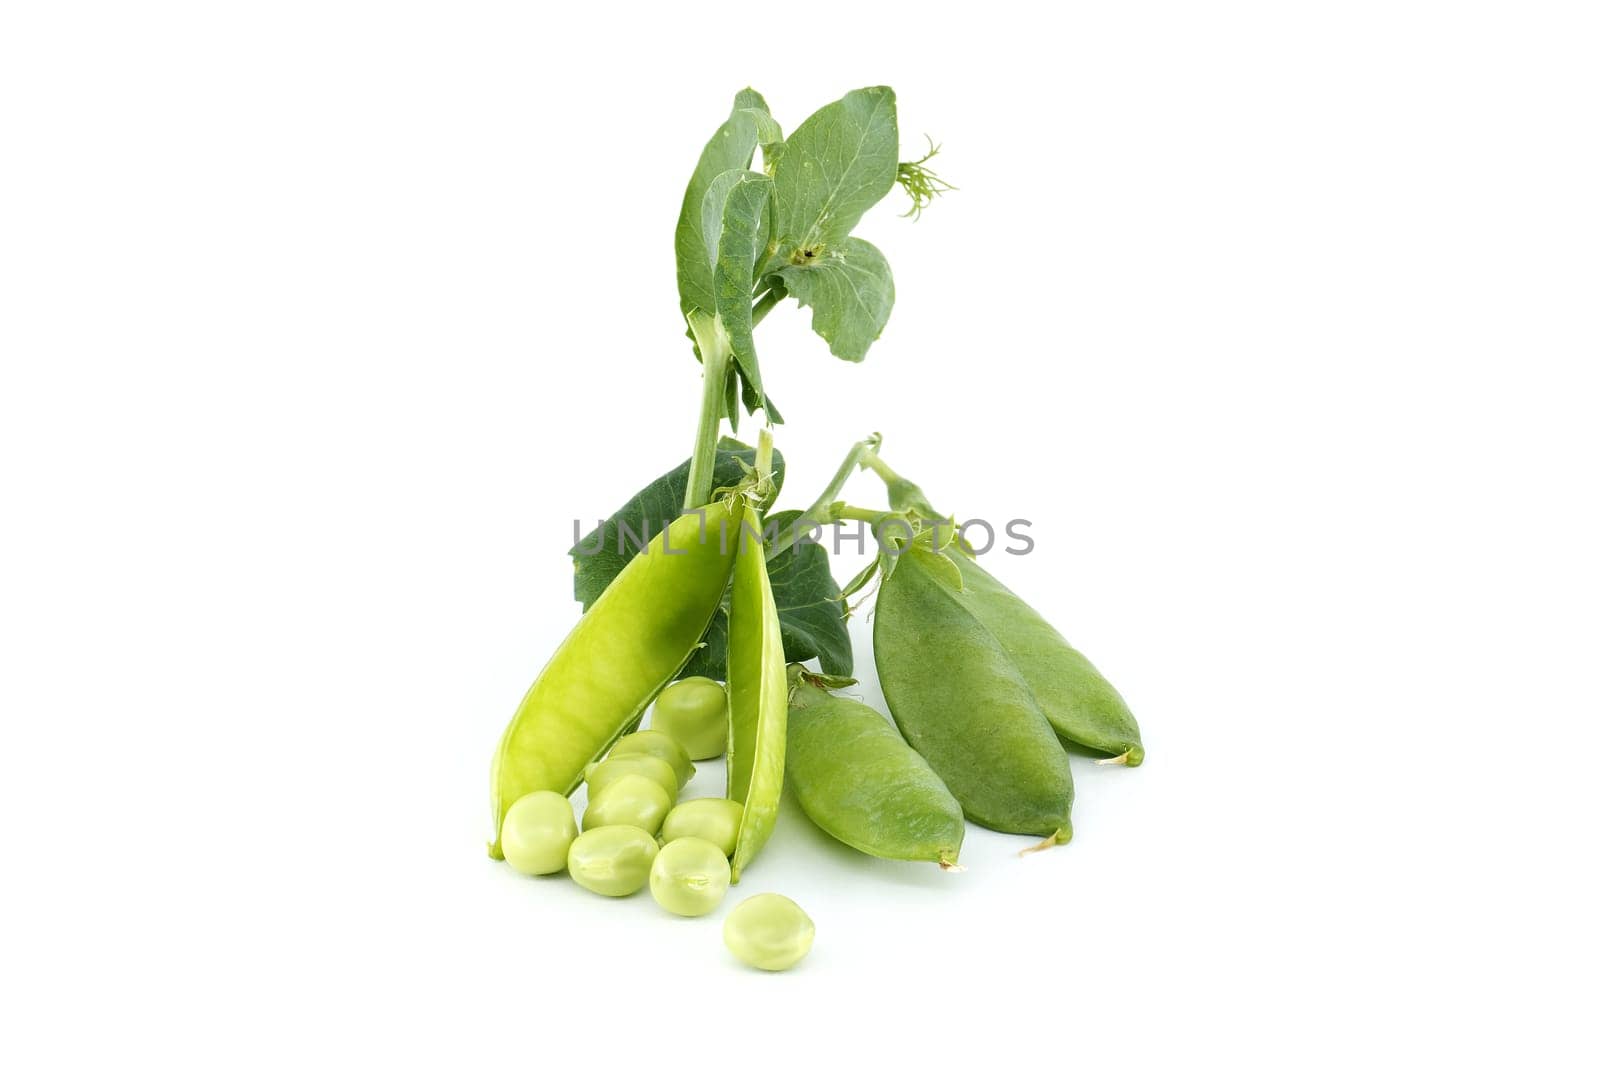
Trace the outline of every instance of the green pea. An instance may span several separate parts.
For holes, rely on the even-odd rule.
[[[613,897],[631,896],[641,889],[649,879],[651,866],[659,849],[653,837],[643,829],[630,825],[610,825],[584,831],[573,842],[568,852],[567,867],[574,882],[595,893]]]
[[[679,916],[694,917],[713,912],[721,902],[730,884],[730,867],[726,856],[713,844],[701,839],[686,837],[666,843],[657,854],[650,871],[650,886],[653,897],[665,909]]]
[[[596,796],[591,797],[582,819],[583,830],[587,831],[602,826],[623,824],[636,826],[653,835],[660,829],[663,820],[672,806],[671,798],[659,784],[643,776],[627,775],[610,782],[606,788]]]
[[[1143,762],[1144,752],[1139,727],[1121,694],[1037,612],[963,553],[948,552],[961,571],[967,608],[997,636],[1028,686],[1049,723],[1063,739],[1109,756],[1108,760],[1136,767]]]
[[[810,674],[798,665],[789,668],[791,688],[786,761],[788,780],[804,812],[824,831],[861,852],[884,858],[936,862],[946,867],[955,865],[964,835],[963,809],[925,759],[905,743],[891,723],[868,705],[828,694],[821,685],[839,687],[849,682]]]
[[[695,761],[719,757],[726,751],[728,736],[728,707],[726,691],[719,682],[703,677],[687,677],[669,686],[658,697],[651,719],[651,728],[664,732],[677,740]]]
[[[731,866],[733,882],[737,883],[744,868],[753,860],[771,836],[778,815],[784,771],[787,706],[787,684],[784,649],[757,517],[753,508],[745,511],[728,605],[728,669],[729,732],[727,770],[727,797],[744,805]]]
[[[678,791],[677,775],[668,763],[652,755],[625,753],[592,765],[584,774],[591,804],[612,782],[628,776],[641,776],[656,782],[668,795],[669,799],[675,801]]]
[[[695,774],[695,768],[688,754],[680,743],[667,733],[657,730],[642,730],[625,736],[618,740],[608,755],[608,759],[631,754],[640,754],[658,758],[668,763],[675,770],[677,786],[681,789]]]
[[[566,867],[568,848],[578,833],[571,805],[566,797],[556,792],[541,791],[530,793],[520,798],[508,809],[501,831],[501,842],[507,864],[519,872],[529,875],[543,875],[557,872]]]
[[[720,849],[725,856],[731,857],[734,852],[744,804],[724,798],[698,798],[679,803],[666,815],[661,831],[663,840],[667,842],[685,838],[695,838],[709,842]]]
[[[945,783],[971,821],[1002,832],[1047,836],[1047,844],[1066,842],[1071,836],[1072,777],[1067,755],[1000,637],[975,615],[961,583],[961,569],[944,554],[918,546],[905,551],[881,585],[874,620],[874,655],[885,699],[903,736]]]
[[[735,560],[734,553],[723,549],[727,527],[743,528],[744,496],[734,493],[676,519],[628,563],[581,618],[530,688],[504,732],[493,763],[491,787],[496,834],[489,855],[502,858],[499,834],[505,812],[521,796],[542,789],[569,795],[583,778],[584,769],[638,721],[661,688],[682,669],[723,600]]]
[[[811,948],[815,931],[814,923],[796,903],[781,894],[763,893],[744,900],[726,918],[723,929],[724,942],[733,954],[748,965],[768,971],[781,971],[791,968],[804,958]]]

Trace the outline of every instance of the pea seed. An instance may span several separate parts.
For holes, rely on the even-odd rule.
[[[659,784],[643,776],[629,775],[612,781],[598,796],[591,797],[581,822],[585,831],[608,825],[633,825],[653,835],[660,829],[663,820],[672,806],[671,798]]]
[[[568,852],[567,867],[574,882],[595,893],[613,897],[628,896],[640,890],[649,879],[651,865],[658,852],[658,845],[648,832],[633,825],[610,825],[585,831],[574,840]]]
[[[656,730],[642,730],[623,737],[612,747],[608,759],[624,755],[641,754],[659,758],[671,765],[676,774],[678,788],[686,784],[695,774],[693,763],[684,747],[669,734]]]
[[[715,910],[725,895],[730,883],[730,867],[726,856],[713,844],[698,838],[686,837],[667,843],[657,854],[650,871],[650,890],[657,903],[669,912],[686,917],[700,916]]]
[[[675,801],[678,793],[678,778],[670,764],[654,756],[635,753],[624,753],[590,766],[584,773],[591,802],[613,782],[626,776],[642,776],[655,782],[667,793],[670,801]]]
[[[726,692],[721,684],[706,677],[687,677],[669,686],[658,697],[651,720],[652,729],[664,732],[678,741],[694,761],[719,757],[726,751],[728,724]]]
[[[815,931],[814,923],[797,904],[781,894],[766,893],[753,896],[740,903],[725,919],[723,931],[725,943],[733,954],[748,965],[770,971],[781,971],[791,968],[804,958],[811,948]]]
[[[501,831],[501,843],[507,864],[523,874],[540,875],[555,873],[566,867],[569,847],[578,834],[571,805],[565,796],[551,791],[535,791],[521,797],[508,809]]]
[[[735,848],[739,826],[743,815],[743,804],[737,801],[723,798],[701,798],[686,801],[676,806],[667,814],[661,830],[663,840],[667,842],[685,838],[695,838],[709,842],[721,850],[724,855],[731,857]]]

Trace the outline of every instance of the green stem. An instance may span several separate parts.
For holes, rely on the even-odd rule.
[[[703,369],[703,389],[694,449],[692,453],[684,503],[685,510],[703,507],[710,502],[713,484],[717,445],[723,413],[726,377],[730,369],[731,349],[725,334],[713,320],[692,313],[689,317],[689,325],[701,354]]]
[[[774,444],[773,436],[768,428],[762,428],[759,434],[755,465],[756,473],[762,482],[770,481],[772,476]]]
[[[903,513],[896,510],[885,511],[856,507],[848,505],[839,505],[829,509],[834,521],[855,520],[860,521],[874,527],[883,520],[891,517],[903,518]]]
[[[919,486],[898,474],[875,453],[862,459],[862,466],[873,470],[885,483],[888,491],[891,508],[898,511],[915,511],[928,518],[934,518],[943,516],[926,498]]]
[[[771,310],[786,297],[784,291],[781,287],[775,287],[767,290],[754,305],[752,309],[752,326],[758,325]]]
[[[803,531],[808,530],[811,525],[825,524],[830,508],[848,480],[858,469],[864,467],[870,457],[875,456],[882,439],[877,433],[865,439],[856,443],[841,464],[832,479],[813,503],[776,539],[767,552],[767,557],[771,559],[792,548]]]

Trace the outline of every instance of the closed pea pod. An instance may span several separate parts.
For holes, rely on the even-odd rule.
[[[651,866],[659,850],[658,844],[648,832],[631,825],[613,825],[591,829],[580,834],[569,849],[567,867],[571,878],[582,887],[601,895],[623,897],[638,892],[648,881]]]
[[[999,638],[970,609],[955,562],[919,542],[901,554],[879,591],[874,620],[874,653],[885,699],[902,734],[947,785],[971,821],[1002,832],[1045,836],[1047,845],[1071,839],[1072,777],[1067,755]]]
[[[724,527],[740,528],[745,508],[742,495],[734,494],[677,519],[635,556],[582,617],[528,691],[504,733],[494,761],[491,784],[495,837],[489,848],[492,857],[501,858],[500,825],[506,810],[521,796],[541,789],[569,795],[582,778],[585,767],[637,722],[654,697],[689,658],[722,599],[734,561],[721,545]]]
[[[921,755],[907,745],[890,722],[867,705],[828,694],[822,687],[854,683],[812,675],[798,666],[791,666],[786,763],[789,784],[806,815],[827,833],[863,853],[890,859],[936,862],[945,867],[956,864],[964,834],[963,810],[959,803]]]
[[[608,753],[607,760],[630,754],[640,754],[658,758],[670,765],[676,774],[677,784],[680,789],[695,775],[695,768],[687,752],[681,744],[665,732],[650,729],[635,732],[621,737]]]
[[[770,837],[776,822],[783,781],[787,702],[785,664],[779,624],[762,546],[761,530],[752,506],[743,512],[729,607],[729,645],[728,668],[729,725],[727,797],[744,805],[730,871],[734,883]]]
[[[961,570],[969,611],[1000,637],[1014,665],[1029,686],[1042,712],[1061,738],[1109,756],[1107,760],[1136,767],[1143,762],[1144,750],[1137,722],[1120,694],[1098,670],[1037,612],[967,556],[955,550],[949,554]]]
[[[716,845],[726,856],[733,856],[744,807],[740,802],[723,798],[699,798],[680,803],[668,813],[661,830],[662,839],[667,843],[681,838],[698,838]]]
[[[607,758],[588,767],[584,774],[591,802],[613,782],[629,776],[641,776],[656,782],[668,795],[669,799],[675,801],[678,793],[678,778],[672,767],[666,762],[652,755],[624,753]]]
[[[629,775],[613,781],[602,793],[591,797],[584,814],[582,824],[585,831],[607,825],[624,824],[633,825],[653,834],[657,832],[672,804],[671,798],[657,782],[641,776]]]
[[[1062,740],[1108,755],[1107,761],[1138,767],[1145,758],[1138,723],[1120,694],[1100,672],[1038,613],[973,559],[958,551],[946,553],[961,573],[969,611],[1000,637],[1014,665],[1034,695],[1041,711]],[[887,483],[891,507],[932,519],[940,516],[917,485],[892,470],[875,454],[863,461]]]

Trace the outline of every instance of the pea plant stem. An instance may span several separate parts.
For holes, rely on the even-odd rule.
[[[862,466],[871,470],[883,480],[888,490],[891,508],[898,511],[916,511],[926,518],[942,517],[941,512],[935,509],[917,485],[898,474],[874,452],[862,458]]]
[[[692,453],[684,503],[685,510],[703,507],[710,502],[716,456],[716,450],[723,413],[722,405],[727,375],[730,371],[731,350],[725,334],[714,320],[690,314],[689,325],[701,354],[703,370],[703,388],[694,449]]]
[[[792,548],[800,536],[807,533],[815,526],[829,523],[839,519],[831,517],[829,512],[843,487],[857,470],[864,467],[868,458],[874,456],[881,442],[881,437],[876,433],[854,445],[828,484],[817,498],[768,548],[767,557],[771,559]]]
[[[732,351],[726,334],[716,320],[691,313],[688,323],[701,355],[704,376],[695,447],[692,453],[684,503],[685,510],[703,507],[710,501],[713,485],[716,450],[722,419],[727,374],[732,371]],[[761,291],[752,309],[752,325],[759,324],[773,307],[782,301],[786,294],[782,286],[775,283]]]
[[[770,482],[772,475],[774,444],[773,436],[769,429],[762,428],[759,434],[755,465],[755,469],[760,480],[764,484]]]
[[[752,325],[758,325],[764,318],[785,296],[784,290],[780,288],[773,288],[768,290],[757,300],[752,309]]]

